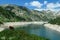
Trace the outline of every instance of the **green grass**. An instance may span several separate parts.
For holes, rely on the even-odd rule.
[[[29,34],[23,30],[15,30],[7,29],[1,32],[0,33],[0,40],[50,40],[45,38],[32,34]]]

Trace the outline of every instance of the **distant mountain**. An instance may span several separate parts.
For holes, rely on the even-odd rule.
[[[56,16],[53,11],[47,10],[46,12],[45,10],[39,11],[35,10],[31,10],[23,6],[14,5],[8,4],[3,4],[5,5],[0,5],[0,21],[7,22],[20,21],[47,21],[51,19],[55,19],[56,17]]]

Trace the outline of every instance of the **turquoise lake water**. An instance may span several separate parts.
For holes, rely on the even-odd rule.
[[[33,34],[47,38],[49,38],[51,40],[60,40],[60,32],[58,32],[54,30],[47,28],[42,25],[29,25],[26,27],[20,27],[20,29],[22,29],[29,33],[29,34]],[[19,29],[19,28],[18,27],[18,29]]]

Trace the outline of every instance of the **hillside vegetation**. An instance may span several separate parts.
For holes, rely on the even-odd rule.
[[[29,34],[23,30],[13,30],[7,29],[1,32],[0,33],[0,40],[50,40],[45,38],[32,34]]]
[[[60,25],[60,17],[55,17],[57,18],[52,20],[52,18],[49,22],[49,23],[54,24]]]
[[[53,19],[55,18],[55,16],[52,11],[48,10],[49,11],[46,11],[42,10],[44,11],[31,10],[23,6],[19,6],[15,5],[6,4],[4,5],[0,5],[0,22],[11,22],[24,21],[47,21],[51,19]],[[52,18],[52,17],[53,17],[54,18]]]
[[[0,21],[3,22],[8,22],[12,21],[10,22],[15,21],[19,21],[22,20],[20,21],[25,20],[24,18],[17,16],[16,15],[16,14],[12,12],[1,7],[0,8]]]
[[[60,25],[60,11],[55,12],[55,11],[48,10],[44,10],[40,11],[34,10],[29,9],[23,6],[14,5],[10,4],[6,4],[4,5],[0,5],[0,23],[5,22],[19,22],[24,21],[22,22],[27,21],[25,22],[30,21],[28,22],[33,21],[46,21],[52,24],[56,24]]]

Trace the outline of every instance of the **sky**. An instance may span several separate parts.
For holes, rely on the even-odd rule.
[[[0,4],[15,4],[20,6],[24,6],[30,9],[39,10],[39,11],[42,10],[60,10],[60,0],[0,0]]]

